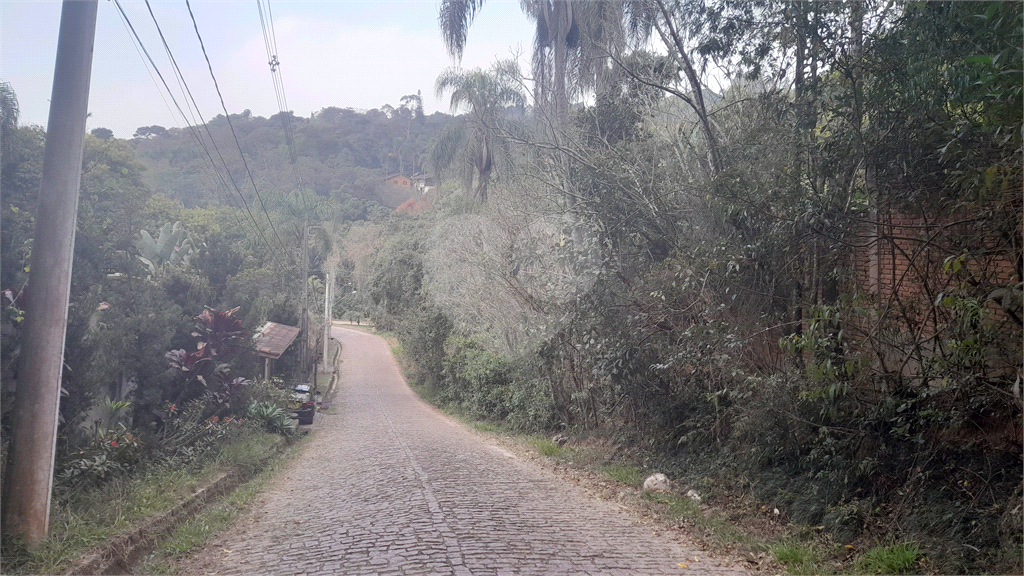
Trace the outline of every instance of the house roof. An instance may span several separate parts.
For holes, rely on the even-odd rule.
[[[300,332],[300,328],[285,325],[272,322],[268,322],[253,336],[254,346],[259,356],[275,359],[278,359],[293,341]]]

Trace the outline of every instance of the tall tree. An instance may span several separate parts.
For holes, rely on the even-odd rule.
[[[519,71],[514,62],[504,61],[496,64],[488,71],[477,69],[467,71],[457,68],[449,68],[438,77],[435,87],[438,98],[451,91],[450,104],[452,113],[465,108],[468,113],[459,117],[439,138],[431,152],[431,160],[436,172],[448,170],[455,166],[467,189],[472,188],[474,176],[476,180],[474,196],[484,203],[487,199],[487,187],[496,162],[500,160],[508,144],[499,134],[498,126],[504,124],[503,118],[508,107],[523,108],[526,103],[526,97],[519,89],[513,80]]]
[[[4,81],[0,81],[0,157],[5,156],[9,149],[10,143],[14,130],[16,130],[19,116],[19,107],[17,97],[9,82]]]
[[[522,9],[536,24],[532,58],[533,64],[537,104],[550,112],[555,129],[563,127],[569,113],[570,99],[581,94],[586,90],[598,87],[609,72],[606,62],[608,52],[621,48],[623,43],[622,2],[617,0],[599,2],[564,0],[523,0]],[[439,13],[439,22],[444,40],[452,56],[460,60],[466,44],[469,27],[483,4],[484,0],[442,0]]]

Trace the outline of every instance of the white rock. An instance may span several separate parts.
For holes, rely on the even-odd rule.
[[[702,500],[698,493],[694,490],[687,490],[686,496],[698,504],[700,504]]]
[[[671,484],[667,476],[661,473],[656,473],[647,478],[644,483],[643,488],[645,492],[668,492],[671,488]]]

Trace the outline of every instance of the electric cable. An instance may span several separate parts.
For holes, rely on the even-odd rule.
[[[126,27],[130,32],[138,50],[144,55],[150,66],[159,78],[172,102],[185,123],[193,139],[201,148],[209,159],[216,175],[225,189],[229,189],[220,173],[201,136],[189,121],[160,70],[142,41],[130,19],[118,0],[114,0],[115,5]],[[258,224],[250,211],[249,215],[254,225],[254,229],[259,232]],[[227,204],[236,207],[229,194],[224,200],[229,200]]]
[[[274,235],[283,249],[287,250],[275,227],[263,200],[259,193],[257,185],[246,160],[232,122],[217,81],[207,52],[194,15],[189,0],[186,0],[185,3],[192,21],[194,30],[199,41],[201,49],[205,59],[229,127],[237,149],[242,160],[245,170],[261,208],[266,216]]]
[[[294,134],[289,114],[280,63],[277,53],[276,34],[269,0],[256,0],[270,69],[282,122],[286,145],[289,151],[289,157],[298,186],[299,192],[307,219],[309,215],[309,206],[306,195],[304,184],[298,164],[298,158],[294,140]],[[266,1],[266,11],[262,4]]]

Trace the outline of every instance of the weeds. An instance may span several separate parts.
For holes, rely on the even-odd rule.
[[[867,551],[855,564],[855,568],[859,573],[874,574],[905,574],[912,570],[920,557],[920,549],[914,544],[903,543],[887,546],[877,546]]]
[[[785,541],[774,545],[769,548],[776,561],[784,565],[788,573],[796,575],[826,574],[825,565],[821,553],[812,545],[805,543],[790,541]]]
[[[565,451],[563,448],[545,438],[531,438],[528,443],[542,455],[552,457],[557,457],[563,455]]]
[[[208,508],[195,517],[177,527],[166,541],[135,569],[135,573],[150,574],[175,574],[174,561],[205,545],[216,534],[232,525],[236,518],[259,494],[269,478],[287,462],[299,454],[300,450],[293,450],[275,461],[251,480],[236,489],[221,502]]]
[[[605,475],[613,480],[635,487],[639,487],[643,486],[644,479],[644,473],[637,467],[625,464],[614,463],[612,464],[607,464],[601,467],[601,472]]]
[[[266,462],[268,455],[279,453],[284,444],[282,436],[265,433],[241,435],[224,445],[202,466],[184,466],[166,465],[150,468],[148,473],[135,477],[119,476],[94,489],[68,492],[55,499],[51,515],[49,538],[39,551],[29,553],[17,540],[5,538],[0,573],[62,573],[87,550],[101,544],[115,535],[148,518],[167,510],[191,494],[225,467],[253,471]]]
[[[476,430],[484,432],[496,433],[505,431],[502,427],[496,423],[483,421],[471,421],[469,425]]]

